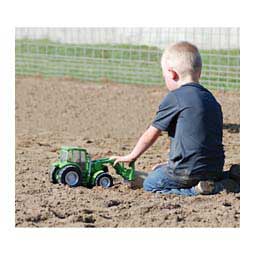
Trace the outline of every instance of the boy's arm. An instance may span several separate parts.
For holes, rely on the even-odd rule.
[[[119,162],[127,162],[129,163],[136,160],[138,158],[155,142],[161,133],[161,130],[158,129],[152,126],[150,126],[139,139],[137,143],[131,153],[125,156],[114,156],[110,158],[114,159],[115,159],[114,165],[115,164]]]

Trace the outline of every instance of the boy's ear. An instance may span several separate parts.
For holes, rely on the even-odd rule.
[[[168,70],[168,71],[171,77],[171,79],[176,80],[178,77],[177,73],[171,68],[169,69]]]

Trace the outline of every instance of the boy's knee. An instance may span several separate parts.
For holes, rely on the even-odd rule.
[[[152,192],[153,189],[151,184],[149,180],[148,181],[149,177],[148,177],[144,180],[143,184],[143,188],[145,191]]]
[[[158,190],[159,183],[161,183],[161,179],[162,179],[157,172],[153,171],[153,173],[152,171],[144,181],[143,184],[143,189],[146,191],[152,192]]]

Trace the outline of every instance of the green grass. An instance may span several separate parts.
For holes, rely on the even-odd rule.
[[[42,75],[47,77],[54,76],[65,76],[98,82],[107,80],[120,83],[148,84],[149,85],[163,84],[163,80],[161,76],[160,61],[162,50],[156,47],[144,45],[117,44],[113,45],[107,44],[70,44],[54,42],[47,39],[39,40],[33,40],[24,39],[20,40],[16,40],[16,75]],[[233,50],[201,50],[201,54],[203,59],[203,69],[202,82],[206,87],[227,88],[239,88],[239,69],[240,63],[239,57],[240,53],[238,48]]]

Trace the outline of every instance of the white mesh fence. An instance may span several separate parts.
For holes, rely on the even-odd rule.
[[[170,43],[185,40],[194,43],[200,50],[203,61],[203,69],[201,83],[207,87],[229,89],[239,89],[240,85],[240,61],[239,38],[239,28],[16,28],[16,75],[40,75],[48,77],[53,76],[61,76],[77,78],[83,80],[100,82],[109,81],[123,83],[157,85],[164,83],[161,75],[160,60],[163,49]]]

